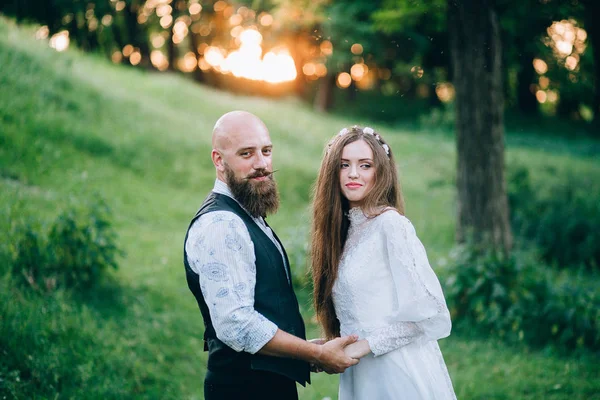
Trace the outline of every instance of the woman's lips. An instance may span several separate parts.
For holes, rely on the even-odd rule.
[[[356,183],[349,183],[345,185],[347,187],[352,189],[354,188],[358,188],[362,187],[362,184]]]

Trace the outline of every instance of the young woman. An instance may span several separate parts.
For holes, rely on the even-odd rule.
[[[360,340],[346,348],[347,355],[361,359],[359,364],[346,370],[340,377],[339,400],[390,399],[431,400],[456,398],[437,340],[449,336],[451,321],[439,281],[430,266],[424,249],[410,221],[405,217],[395,161],[391,150],[380,135],[370,127],[345,128],[329,142],[317,179],[314,196],[311,257],[316,313],[328,339],[342,335],[357,334]]]

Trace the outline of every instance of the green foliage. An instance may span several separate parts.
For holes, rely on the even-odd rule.
[[[14,224],[11,240],[14,244],[9,261],[12,274],[25,284],[39,291],[54,291],[57,287],[68,288],[88,289],[99,282],[108,269],[117,269],[116,257],[122,254],[116,243],[116,234],[111,226],[109,209],[103,202],[92,205],[86,212],[78,212],[72,209],[62,212],[51,225],[47,233],[43,232],[39,223],[30,218],[18,218]]]
[[[468,245],[454,249],[452,255],[445,290],[453,320],[459,328],[475,329],[481,333],[494,335],[516,342],[522,341],[535,347],[550,345],[562,350],[581,348],[600,350],[600,297],[594,289],[586,290],[567,285],[563,286],[552,283],[544,265],[539,263],[531,254],[516,252],[508,257],[492,252],[483,252]]]
[[[538,249],[545,262],[564,267],[584,265],[590,268],[598,268],[600,264],[600,202],[600,184],[591,176],[583,176],[570,173],[559,179],[547,179],[543,183],[533,184],[528,170],[523,167],[509,169],[508,192],[512,226],[517,237],[533,242]]]
[[[426,2],[418,0],[385,0],[382,7],[372,14],[375,25],[378,29],[388,33],[409,30],[423,31],[425,26],[425,30],[440,31],[444,31],[446,27],[446,8],[447,4],[445,0],[435,0]]]

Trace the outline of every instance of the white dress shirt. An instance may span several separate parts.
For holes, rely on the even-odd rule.
[[[186,245],[186,251],[191,269],[198,275],[201,289],[210,313],[212,323],[218,339],[236,351],[244,351],[254,354],[273,338],[278,328],[275,324],[254,309],[254,291],[256,280],[256,272],[254,247],[247,229],[241,218],[230,211],[213,211],[200,216],[190,228]],[[261,216],[257,218],[250,215],[260,228],[273,242],[281,254],[289,281],[286,262],[280,245]],[[235,199],[225,183],[217,179],[212,191]]]

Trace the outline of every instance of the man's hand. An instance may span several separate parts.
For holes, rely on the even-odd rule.
[[[357,341],[358,337],[354,335],[345,337],[337,338],[325,343],[320,346],[320,352],[317,357],[316,362],[323,370],[329,374],[340,373],[344,372],[349,367],[357,364],[359,360],[350,357],[344,353],[344,348],[349,345]]]
[[[314,373],[319,373],[323,372],[323,369],[317,364],[311,361],[310,366],[310,371]],[[324,338],[314,338],[316,339],[312,339],[308,340],[308,342],[319,345],[321,345],[327,342],[328,341]]]

